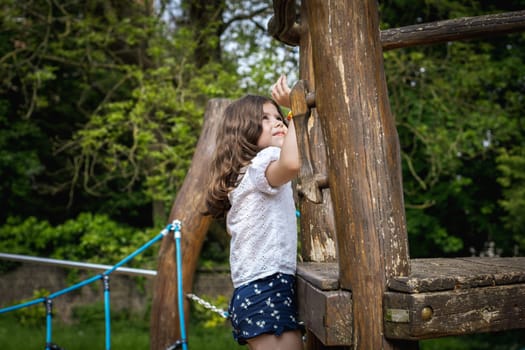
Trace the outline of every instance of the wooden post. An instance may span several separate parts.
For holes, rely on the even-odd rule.
[[[300,222],[301,226],[301,253],[303,261],[314,262],[335,262],[337,258],[334,217],[330,192],[327,182],[320,186],[318,179],[327,179],[327,160],[325,140],[317,111],[313,108],[307,118],[296,118],[296,126],[298,138],[298,145],[301,150],[301,167],[298,182],[302,192],[306,192],[308,188],[315,187],[316,196],[306,193],[300,193],[299,200],[301,216]],[[313,71],[311,37],[305,20],[299,29],[300,37],[300,77],[307,82],[309,91],[315,91],[315,80]],[[302,3],[301,10],[301,18],[307,18],[306,9]],[[292,11],[295,19],[295,6]]]
[[[203,129],[197,144],[190,168],[172,206],[169,222],[178,218],[182,223],[182,230],[183,276],[184,294],[188,293],[192,288],[195,270],[202,245],[212,218],[206,217],[201,214],[204,209],[204,199],[209,172],[208,168],[215,148],[216,131],[222,119],[223,111],[231,101],[222,99],[209,100],[205,113]],[[150,334],[150,350],[164,350],[180,339],[180,326],[178,317],[175,249],[173,235],[163,238],[159,254],[159,264],[156,279],[151,313]],[[185,301],[185,316],[189,316],[188,302]]]
[[[388,276],[407,276],[409,272],[408,248],[403,199],[399,142],[389,104],[383,66],[377,2],[366,0],[304,0],[308,18],[307,23],[311,35],[313,66],[316,88],[316,106],[326,138],[328,157],[328,179],[334,209],[341,287],[352,291],[353,309],[353,348],[358,349],[396,349],[396,345],[386,339],[383,334],[383,319],[382,300]]]

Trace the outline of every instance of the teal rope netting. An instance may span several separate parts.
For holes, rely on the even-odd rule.
[[[56,344],[52,343],[52,322],[53,300],[58,297],[83,287],[101,279],[104,287],[105,321],[105,342],[106,350],[111,350],[111,344],[110,311],[110,298],[109,275],[120,267],[121,267],[146,250],[151,246],[160,240],[170,232],[174,231],[175,237],[180,239],[180,223],[177,219],[173,224],[168,224],[160,233],[134,252],[107,270],[102,273],[87,279],[76,284],[51,294],[46,297],[38,298],[27,302],[0,309],[0,314],[17,310],[37,304],[44,303],[46,310],[46,342],[45,349],[50,350],[61,349]],[[185,342],[185,334],[182,341]]]
[[[111,350],[110,302],[110,298],[109,275],[120,267],[121,267],[146,250],[173,230],[176,247],[177,273],[178,302],[181,339],[174,344],[168,347],[167,350],[172,350],[180,347],[184,350],[187,350],[187,344],[183,303],[182,266],[182,260],[180,240],[181,240],[181,222],[175,219],[172,224],[168,224],[160,233],[134,252],[104,272],[42,298],[38,298],[27,302],[0,309],[0,314],[6,313],[35,305],[35,304],[44,303],[46,310],[46,350],[59,350],[61,348],[52,342],[52,322],[53,300],[58,297],[88,285],[98,280],[102,280],[104,288],[105,320],[105,342],[106,350]],[[226,318],[230,316],[228,312],[218,308],[192,293],[185,295],[190,299]],[[296,216],[300,218],[300,212],[296,210]]]

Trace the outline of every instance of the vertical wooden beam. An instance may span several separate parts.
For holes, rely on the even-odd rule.
[[[316,89],[316,107],[320,117],[327,143],[330,192],[332,197],[337,235],[341,287],[352,291],[353,305],[353,348],[358,349],[396,349],[396,345],[388,341],[383,334],[383,321],[382,300],[387,278],[394,275],[409,275],[408,249],[402,187],[399,142],[389,104],[383,66],[381,43],[379,39],[379,19],[377,2],[368,0],[304,0],[308,15],[308,26],[311,36],[313,64]]]
[[[319,190],[321,194],[317,204],[304,196],[299,195],[299,204],[301,215],[301,253],[303,261],[312,262],[335,262],[337,258],[334,217],[330,192],[328,188],[323,188]],[[328,171],[325,139],[317,112],[314,107],[308,117],[298,119],[296,125],[298,140],[298,145],[301,150],[301,168],[298,181],[300,185],[305,186],[307,181],[314,181],[317,175],[326,176]],[[300,78],[307,81],[311,91],[315,91],[315,79],[313,71],[311,38],[307,24],[307,12],[303,2],[301,9],[302,24],[299,29],[300,35]]]
[[[205,111],[203,128],[197,144],[190,168],[172,206],[169,221],[179,219],[182,223],[183,283],[185,296],[192,288],[194,275],[204,239],[211,221],[211,217],[203,216],[205,191],[208,180],[209,166],[215,147],[216,132],[222,120],[223,111],[231,101],[224,99],[214,99],[209,101]],[[175,255],[174,239],[172,235],[163,238],[159,254],[158,272],[155,282],[150,325],[150,350],[164,350],[180,339],[180,327],[178,315],[177,294],[177,269]],[[185,317],[189,316],[188,302],[185,301]]]

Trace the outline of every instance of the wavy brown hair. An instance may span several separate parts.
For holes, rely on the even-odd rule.
[[[247,95],[230,104],[224,111],[223,121],[217,132],[216,149],[212,161],[210,178],[206,200],[206,215],[211,215],[216,218],[223,218],[231,206],[228,197],[228,193],[237,186],[243,174],[244,169],[256,155],[259,150],[257,142],[262,132],[263,105],[267,103],[273,103],[281,115],[282,113],[277,103],[271,99],[263,96]]]

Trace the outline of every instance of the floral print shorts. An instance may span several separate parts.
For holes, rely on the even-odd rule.
[[[246,344],[248,339],[264,334],[274,334],[278,336],[286,331],[302,329],[302,325],[298,323],[295,295],[295,276],[279,273],[251,282],[235,289],[232,298],[230,302],[229,311],[233,328],[233,335],[235,340],[242,345]]]

